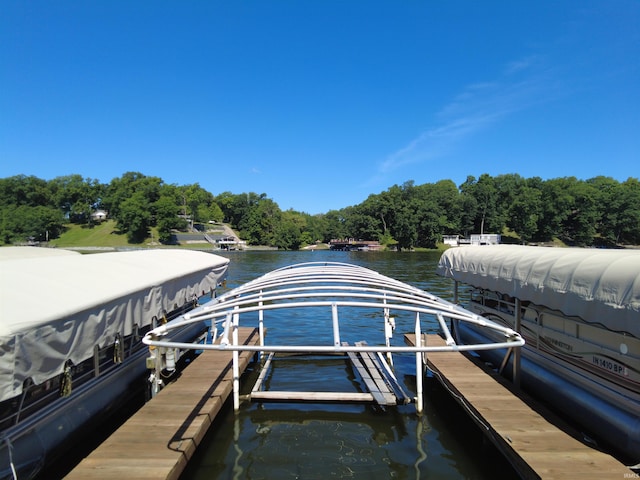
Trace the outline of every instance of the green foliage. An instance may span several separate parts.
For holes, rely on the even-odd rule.
[[[185,209],[184,214],[189,216],[192,223],[206,223],[210,220],[218,221],[222,220],[222,212],[218,205],[215,204],[213,195],[209,192],[205,190],[197,184],[186,186],[181,188],[184,205]]]
[[[597,177],[586,182],[595,189],[596,204],[608,206],[602,211],[597,228],[603,242],[607,245],[613,245],[621,243],[640,244],[640,239],[638,225],[640,225],[640,182],[636,179],[630,178],[621,184],[608,177]]]
[[[55,178],[48,183],[54,205],[63,211],[64,215],[73,223],[80,223],[91,224],[91,214],[95,209],[100,207],[103,195],[107,187],[102,185],[96,180],[88,179],[84,179],[79,175],[69,175]]]
[[[50,238],[55,238],[61,233],[64,227],[64,219],[62,213],[53,208],[44,206],[32,206],[24,205],[16,206],[12,205],[7,207],[3,207],[1,211],[0,230],[0,240],[5,244],[18,243],[39,242],[46,241]]]
[[[294,212],[285,212],[282,217],[282,219],[275,228],[273,245],[284,250],[298,250],[303,242],[303,238],[301,229]]]
[[[500,232],[504,224],[499,196],[499,191],[496,187],[496,180],[487,174],[483,174],[477,181],[470,175],[460,188],[463,196],[473,197],[473,201],[468,201],[467,204],[473,207],[472,217],[468,218],[469,224],[465,225],[470,233]]]
[[[117,227],[121,232],[125,232],[130,243],[138,244],[143,242],[149,233],[149,228],[151,224],[151,215],[149,211],[149,203],[145,197],[144,192],[136,192],[131,197],[124,200],[121,204],[119,210],[119,215],[117,221]]]
[[[17,176],[0,179],[0,205],[4,207],[11,205],[18,206],[28,206],[32,207],[43,206],[55,207],[50,190],[47,182],[36,177],[32,176],[19,175]]]
[[[179,202],[179,193],[176,188],[166,188],[161,195],[159,199],[155,202],[156,222],[158,233],[159,241],[164,244],[170,244],[173,238],[172,234],[173,230],[185,230],[189,224],[184,217],[179,215],[180,211]]]
[[[276,231],[281,221],[281,212],[277,204],[270,199],[266,198],[261,198],[252,208],[248,209],[248,214],[242,231],[245,232],[247,241],[251,245],[276,245]]]
[[[341,210],[331,210],[325,214],[317,216],[323,224],[323,236],[322,241],[328,242],[332,239],[345,238],[349,236],[347,229],[346,222],[349,212],[353,207],[347,207]]]
[[[181,186],[165,184],[159,177],[149,177],[137,172],[127,172],[107,185],[76,175],[58,177],[48,182],[35,177],[22,175],[0,179],[0,239],[1,243],[54,240],[70,221],[92,228],[91,215],[98,208],[104,209],[128,242],[140,244],[154,231],[161,243],[171,243],[174,231],[184,231],[196,224],[223,222],[230,224],[249,245],[267,245],[290,249],[340,238],[375,240],[398,249],[436,248],[444,235],[509,232],[513,242],[558,242],[579,246],[640,244],[640,182],[633,177],[621,183],[609,177],[597,177],[584,181],[571,177],[543,180],[538,177],[526,179],[516,174],[470,176],[458,187],[449,179],[417,186],[412,180],[370,196],[360,204],[314,216],[291,210],[283,212],[266,194],[225,192],[215,197],[197,184]]]
[[[620,198],[617,203],[618,207],[618,215],[615,216],[612,229],[614,233],[611,240],[617,243],[640,244],[640,182],[638,179],[630,178],[621,184]]]
[[[526,242],[530,242],[535,240],[538,233],[538,226],[542,216],[543,204],[543,193],[540,187],[540,179],[536,179],[526,180],[518,178],[512,185],[508,195],[508,204],[506,207],[506,227],[513,231],[518,232],[520,238]]]

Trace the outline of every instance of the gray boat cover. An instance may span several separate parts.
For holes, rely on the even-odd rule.
[[[36,385],[62,372],[67,359],[77,364],[93,356],[95,346],[104,347],[113,343],[118,334],[125,336],[132,333],[135,325],[142,327],[150,324],[154,315],[158,318],[189,300],[215,289],[226,272],[229,260],[209,253],[174,249],[161,249],[87,254],[64,254],[53,249],[27,247],[21,259],[18,251],[4,251],[0,257],[0,402],[22,393],[23,382],[30,377]],[[43,252],[30,251],[37,248]]]
[[[568,316],[577,316],[588,322],[601,324],[614,331],[627,332],[636,337],[640,337],[640,250],[626,249],[607,250],[603,249],[557,248],[507,245],[460,247],[448,249],[442,255],[437,268],[439,274],[469,285],[498,292],[558,311]]]
[[[56,248],[40,248],[33,246],[9,246],[0,248],[0,261],[15,260],[22,260],[28,258],[39,258],[53,256],[76,255],[80,255],[79,252],[71,250]]]

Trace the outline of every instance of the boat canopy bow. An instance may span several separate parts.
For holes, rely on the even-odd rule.
[[[240,351],[324,353],[339,353],[359,351],[400,352],[456,351],[518,347],[525,343],[519,333],[490,321],[432,294],[364,267],[339,262],[312,262],[293,265],[275,270],[238,287],[216,298],[199,308],[149,332],[143,339],[145,344],[162,347],[189,348]],[[303,345],[265,343],[263,330],[264,316],[268,316],[269,329],[283,327],[277,323],[292,316],[272,314],[282,309],[308,309],[307,318],[317,315],[319,311],[327,311],[328,329],[334,332],[329,343],[315,343],[312,337]],[[348,330],[347,323],[353,320],[353,314],[340,317],[339,312],[353,309],[362,309],[367,319],[372,319],[371,311],[382,311],[382,322],[369,321],[372,333],[378,325],[382,333],[380,345],[349,345],[342,341],[341,329]],[[503,334],[504,342],[469,345],[457,345],[450,330],[455,321],[470,322]],[[209,320],[217,335],[218,326],[223,330],[217,343],[193,345],[171,341],[171,331],[192,322],[198,322]],[[417,340],[414,346],[392,345],[389,341],[391,331],[395,326],[393,315],[408,315],[414,320],[410,321]],[[261,333],[260,346],[237,345],[233,338],[233,330],[239,326],[254,326],[258,320]],[[446,346],[430,346],[422,343],[420,339],[424,331],[439,332],[446,339]],[[288,324],[284,328],[295,329],[299,326]],[[363,314],[357,320],[362,322]]]

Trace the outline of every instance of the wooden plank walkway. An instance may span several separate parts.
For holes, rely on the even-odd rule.
[[[556,426],[563,422],[541,407],[525,394],[514,389],[508,381],[459,352],[438,352],[428,354],[427,363],[438,379],[471,414],[475,421],[510,462],[523,478],[563,479],[574,478],[599,480],[603,478],[631,478],[632,471],[611,456],[589,447]],[[425,335],[428,346],[445,345],[444,340],[437,335]],[[415,345],[415,335],[407,334],[404,341],[410,345]]]
[[[374,363],[374,359],[370,352],[347,352],[352,363],[362,378],[374,399],[380,405],[397,405],[397,400],[396,395],[392,392],[382,376],[382,371]],[[356,346],[362,346],[366,342],[356,342]],[[348,346],[348,343],[343,342],[343,346]]]
[[[218,413],[233,389],[232,366],[232,352],[216,351],[204,351],[183,371],[178,379],[161,390],[157,396],[147,403],[111,436],[87,457],[65,478],[70,479],[177,479],[180,475]],[[259,330],[251,328],[239,328],[239,344],[259,345]],[[239,356],[240,373],[245,370],[255,352],[241,352]]]

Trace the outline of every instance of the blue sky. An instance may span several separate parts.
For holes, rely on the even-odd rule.
[[[47,179],[75,173],[105,183],[131,170],[178,185],[197,183],[215,195],[227,191],[265,193],[281,207],[316,214],[361,203],[369,195],[412,180],[418,185],[451,178],[458,186],[470,175],[515,173],[544,179],[572,176],[585,180],[601,174],[622,181],[640,176],[640,2],[636,0],[490,1],[334,1],[144,1],[50,1],[4,0],[0,5],[0,178],[21,174]]]

